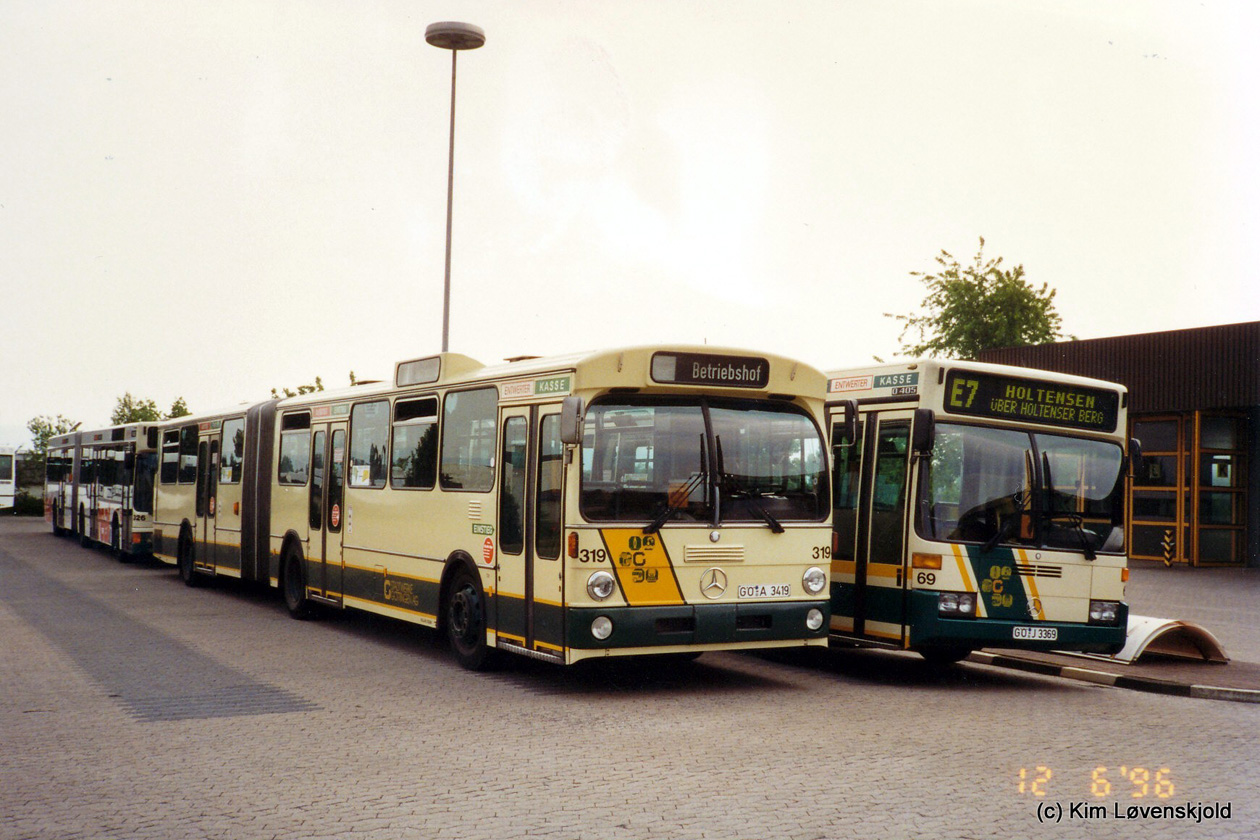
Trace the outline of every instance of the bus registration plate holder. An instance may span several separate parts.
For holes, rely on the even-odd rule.
[[[1058,629],[1054,627],[1044,627],[1014,626],[1012,633],[1013,639],[1020,640],[1051,641],[1057,641],[1058,637]]]

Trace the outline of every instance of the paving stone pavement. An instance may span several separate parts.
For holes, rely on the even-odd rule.
[[[226,583],[199,590],[185,588],[169,566],[120,563],[47,534],[42,523],[2,518],[0,524],[0,830],[2,840],[89,838],[627,838],[1048,837],[1248,837],[1260,834],[1260,803],[1255,802],[1255,734],[1260,707],[1131,692],[970,664],[940,672],[909,655],[844,650],[766,655],[708,654],[696,662],[565,669],[520,659],[489,675],[463,672],[427,630],[358,614],[293,622],[278,601]],[[1230,818],[1123,817],[1129,805],[1200,803],[1228,803]],[[1108,816],[1068,817],[1076,803],[1104,805]],[[1044,808],[1056,804],[1065,812],[1058,823]]]

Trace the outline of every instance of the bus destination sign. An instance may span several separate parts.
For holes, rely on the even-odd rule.
[[[768,386],[770,362],[764,358],[692,353],[655,353],[651,361],[651,377],[659,383],[719,386],[758,389]]]
[[[1095,431],[1116,431],[1120,395],[1114,391],[955,369],[946,378],[945,407],[950,413],[1014,420]]]

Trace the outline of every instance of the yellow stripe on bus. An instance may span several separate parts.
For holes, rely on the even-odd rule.
[[[1032,601],[1037,607],[1037,611],[1036,620],[1045,620],[1044,606],[1040,599],[1035,580],[1034,575],[1021,575],[1025,583],[1026,590],[1032,597]],[[1026,566],[1029,565],[1026,551],[1022,549],[1018,551],[1020,563]]]
[[[600,534],[608,550],[619,584],[628,604],[632,606],[649,605],[680,605],[685,603],[669,557],[659,534],[644,534],[642,528],[601,529]]]
[[[962,582],[967,592],[975,592],[976,589],[972,582],[969,571],[967,562],[959,545],[953,544],[951,547],[956,559]]]

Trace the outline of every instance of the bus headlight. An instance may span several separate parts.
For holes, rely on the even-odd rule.
[[[816,595],[823,591],[827,582],[825,572],[818,567],[811,567],[805,571],[803,578],[803,586],[806,592],[812,595]]]
[[[943,592],[938,595],[938,615],[943,618],[974,618],[976,614],[976,593],[963,593]]]
[[[1119,616],[1119,602],[1113,601],[1090,600],[1089,623],[1114,626],[1118,624]]]
[[[812,608],[807,612],[806,622],[807,628],[811,631],[817,631],[822,627],[824,619],[822,611],[816,608]]]
[[[599,616],[592,621],[591,628],[591,632],[594,638],[600,641],[606,640],[611,636],[613,629],[613,625],[610,619],[605,616]]]
[[[614,576],[607,571],[599,570],[590,575],[586,586],[589,596],[593,599],[599,601],[605,600],[613,594],[616,584]]]

